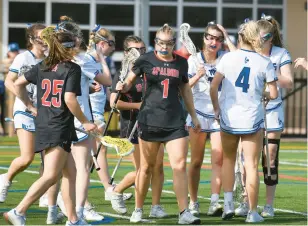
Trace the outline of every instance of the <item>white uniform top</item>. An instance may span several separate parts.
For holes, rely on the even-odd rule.
[[[259,130],[263,125],[264,117],[264,113],[261,100],[265,81],[268,82],[276,81],[277,79],[273,65],[269,59],[260,55],[253,51],[243,50],[242,49],[225,54],[217,66],[217,71],[223,75],[224,77],[222,84],[221,96],[224,96],[220,100],[220,104],[221,114],[220,112],[221,129],[226,132],[234,134],[240,134],[253,133]]]
[[[33,53],[28,50],[24,52],[19,54],[18,54],[11,65],[9,69],[9,71],[16,73],[20,76],[20,70],[25,67],[31,67],[42,61],[42,59],[37,59]],[[28,95],[30,99],[36,107],[37,99],[37,95],[36,86],[32,84],[30,84],[26,86],[27,92],[28,90]],[[22,101],[17,97],[16,96],[13,109],[13,113],[15,116],[15,113],[20,112],[25,112],[26,108],[26,107]]]
[[[212,118],[214,118],[214,112],[213,107],[209,93],[209,90],[205,90],[206,88],[204,87],[208,86],[208,81],[210,82],[211,82],[216,72],[216,66],[219,62],[222,57],[226,52],[224,51],[219,51],[218,54],[215,64],[208,64],[205,60],[204,56],[202,52],[198,52],[197,54],[198,62],[203,63],[206,71],[206,75],[200,78],[192,88],[193,97],[194,101],[194,105],[197,113],[205,117]],[[195,76],[197,72],[196,63],[195,65],[194,59],[191,55],[188,59],[188,74],[189,78],[191,78]],[[207,81],[206,77],[209,77]],[[219,94],[220,96],[220,91]]]
[[[269,57],[274,66],[275,70],[277,73],[278,75],[280,72],[280,67],[287,64],[292,64],[292,62],[291,57],[289,53],[286,49],[274,46],[273,46],[270,52],[270,56]],[[283,89],[279,87],[279,83],[277,83],[278,93],[278,95],[277,99],[273,100],[272,100],[267,104],[266,109],[268,110],[272,110],[282,105],[282,93]]]
[[[94,79],[96,75],[100,73],[101,68],[98,68],[98,64],[93,56],[90,55],[86,53],[85,54],[79,53],[75,58],[75,62],[80,65],[82,71],[81,80],[81,96],[78,96],[77,99],[81,108],[81,109],[87,118],[88,120],[92,120],[92,115],[89,102],[89,83],[90,79]],[[75,120],[77,120],[76,117]]]
[[[101,91],[90,94],[90,100],[93,114],[101,114],[101,116],[104,112],[106,101],[106,88],[105,86],[101,85]],[[90,84],[91,83],[95,80],[90,80]]]

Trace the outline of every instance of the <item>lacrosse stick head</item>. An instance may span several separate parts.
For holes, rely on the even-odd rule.
[[[130,154],[134,151],[134,147],[133,145],[128,139],[124,138],[113,138],[109,136],[105,136],[101,138],[101,141],[104,146],[111,147],[115,149],[118,155],[122,157],[126,156]]]
[[[197,54],[196,48],[194,44],[190,38],[188,34],[188,33],[190,29],[190,25],[187,23],[183,23],[180,27],[180,38],[179,38],[182,43],[186,48],[189,53],[194,56]]]
[[[136,49],[135,48],[131,48],[124,56],[123,60],[122,61],[120,75],[119,77],[122,82],[124,81],[127,75],[130,68],[130,65],[134,63],[138,58],[140,56],[140,52]]]

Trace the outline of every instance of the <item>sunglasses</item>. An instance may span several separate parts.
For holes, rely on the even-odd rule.
[[[170,40],[164,41],[166,40],[162,40],[156,37],[154,40],[157,45],[161,47],[165,46],[168,47],[173,47],[175,44],[176,39],[174,38]]]
[[[131,47],[126,49],[127,52],[131,50],[132,49],[136,49],[140,54],[144,54],[146,51],[146,47],[141,47],[139,48],[135,47]]]
[[[223,42],[224,41],[224,37],[222,36],[217,37],[217,36],[212,35],[208,33],[204,33],[204,36],[206,40],[213,41],[214,40],[218,42]]]

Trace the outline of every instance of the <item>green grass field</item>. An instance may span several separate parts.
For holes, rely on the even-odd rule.
[[[262,224],[273,225],[279,224],[300,225],[307,225],[307,144],[298,142],[296,143],[282,143],[280,158],[280,182],[277,188],[277,193],[274,206],[276,210],[274,219],[268,219]],[[104,201],[104,189],[99,182],[95,172],[91,176],[92,180],[89,191],[89,200],[96,206],[96,210],[103,213],[105,220],[101,222],[93,222],[93,224],[129,224],[129,218],[134,208],[134,198],[126,202],[129,212],[125,215],[121,216],[115,213],[111,207],[110,202]],[[167,218],[159,220],[148,218],[151,202],[151,192],[148,193],[144,208],[144,218],[151,221],[144,222],[144,224],[161,225],[165,225],[176,224],[178,219],[178,211],[175,197],[172,186],[172,172],[169,166],[167,166],[168,160],[167,154],[163,161],[167,164],[164,168],[165,174],[165,180],[161,202],[166,211],[169,215]],[[16,206],[22,199],[30,185],[39,177],[38,173],[40,161],[37,155],[34,161],[27,171],[20,174],[15,178],[7,199],[6,203],[0,203],[0,212],[2,213]],[[211,171],[208,169],[202,169],[201,179],[199,191],[200,199],[202,224],[206,224],[210,225],[217,224],[244,224],[244,218],[234,218],[229,221],[223,221],[218,217],[207,217],[206,214],[210,203],[209,199],[210,195],[210,183],[209,183]],[[4,173],[14,157],[18,156],[19,152],[15,138],[4,139],[0,137],[0,173]],[[35,203],[28,212],[27,217],[27,225],[44,225],[46,221],[47,209],[38,207],[38,203]],[[118,181],[128,172],[134,170],[131,161],[129,159],[123,161],[115,179]],[[265,201],[265,186],[261,180],[259,201],[259,205],[264,205]],[[112,171],[116,162],[114,152],[110,149],[109,162],[110,167],[109,170]],[[205,159],[204,168],[208,168],[210,158],[208,150],[205,155]],[[0,219],[0,225],[6,224],[2,217]],[[133,187],[128,191],[133,193]]]

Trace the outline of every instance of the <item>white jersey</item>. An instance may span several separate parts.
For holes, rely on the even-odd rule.
[[[30,68],[38,63],[42,61],[42,59],[37,59],[33,53],[29,50],[26,51],[17,55],[9,69],[9,71],[16,73],[20,76],[20,72],[24,70],[26,68]],[[16,96],[13,109],[13,113],[14,115],[18,113],[24,114],[30,114],[25,112],[26,111],[26,107],[22,101],[17,97]],[[34,84],[30,84],[26,86],[26,87],[28,94],[28,95],[30,99],[36,107],[37,99],[37,94],[36,87]],[[28,70],[30,69],[26,69],[26,72]]]
[[[236,51],[225,54],[217,66],[217,71],[225,76],[222,83],[221,95],[223,98],[219,100],[221,109],[220,118],[221,129],[226,132],[234,134],[247,134],[256,132],[263,127],[264,113],[261,100],[265,81],[268,82],[276,81],[277,79],[273,65],[269,59],[260,55],[256,52],[241,49]]]
[[[93,114],[101,114],[101,116],[104,112],[106,101],[106,88],[105,86],[101,85],[101,91],[90,94],[90,100]],[[90,84],[91,83],[95,80],[90,80]]]
[[[207,81],[211,82],[216,72],[216,66],[219,62],[222,57],[226,52],[224,51],[219,51],[218,54],[215,64],[208,64],[205,60],[204,56],[202,52],[197,53],[197,57],[198,61],[199,62],[203,64],[206,71],[206,75],[200,78],[192,88],[193,97],[195,109],[196,109],[196,113],[205,117],[212,118],[214,118],[214,112],[213,107],[209,93],[209,87],[205,87],[209,85]],[[197,72],[196,63],[195,64],[194,59],[191,55],[188,59],[188,74],[189,78],[191,78],[195,76]],[[220,96],[220,91],[219,94]]]
[[[92,114],[90,106],[89,93],[89,81],[94,79],[97,74],[99,74],[101,69],[98,68],[97,65],[98,64],[93,56],[90,55],[86,53],[84,54],[78,54],[75,58],[75,62],[80,65],[82,71],[81,80],[81,96],[78,96],[77,99],[81,108],[81,109],[87,118],[88,120],[92,120]],[[75,117],[75,121],[77,120]]]
[[[292,62],[291,57],[289,53],[286,49],[274,46],[272,46],[272,48],[270,52],[270,56],[269,57],[274,66],[275,70],[277,73],[278,75],[280,72],[280,68],[285,65],[288,64],[292,64]],[[278,96],[277,99],[269,101],[269,102],[266,107],[267,110],[272,110],[281,106],[282,104],[282,95],[283,89],[279,87],[279,83],[277,83],[278,92]]]

